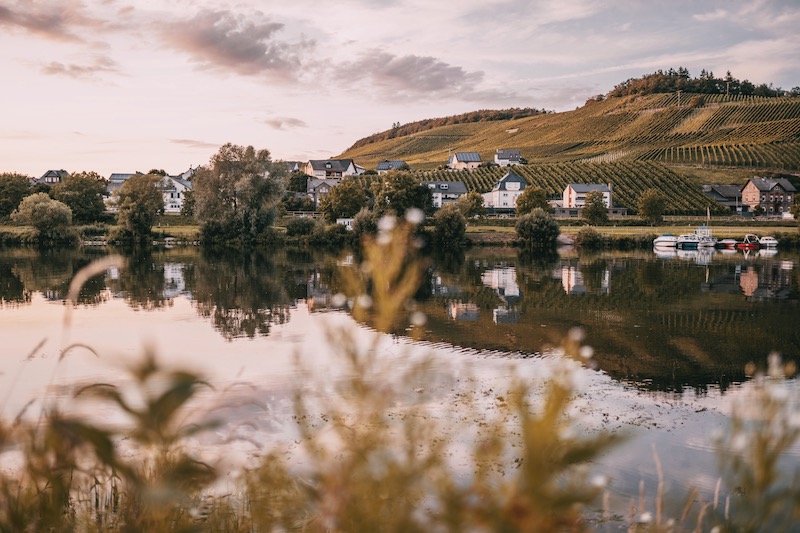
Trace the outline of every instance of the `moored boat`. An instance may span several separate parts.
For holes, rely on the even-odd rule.
[[[737,242],[734,238],[726,238],[719,240],[716,244],[716,248],[724,250],[735,250]]]
[[[700,238],[694,233],[690,234],[683,234],[678,236],[676,242],[676,248],[683,250],[688,250],[697,249],[700,242]]]
[[[758,235],[753,234],[746,234],[742,241],[737,241],[736,248],[742,250],[754,250],[760,248],[760,244]]]
[[[770,236],[759,237],[759,243],[762,248],[777,248],[779,242],[774,237]]]
[[[673,248],[676,247],[677,241],[677,236],[670,234],[662,234],[655,238],[653,242],[654,247],[660,247],[658,248],[669,247]]]

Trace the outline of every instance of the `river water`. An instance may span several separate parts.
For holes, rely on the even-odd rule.
[[[614,497],[621,502],[637,498],[642,486],[652,495],[656,482],[656,461],[662,462],[666,484],[684,493],[690,485],[712,494],[717,478],[713,434],[726,429],[732,404],[748,382],[744,367],[751,362],[762,365],[773,351],[787,361],[800,360],[800,328],[796,328],[800,298],[800,259],[796,252],[703,252],[658,254],[648,251],[583,254],[567,250],[554,257],[521,257],[511,249],[475,249],[464,255],[432,259],[416,297],[416,309],[426,317],[421,338],[380,334],[377,351],[390,368],[402,369],[414,356],[431,356],[430,374],[416,390],[428,403],[445,411],[457,387],[470,387],[482,397],[500,396],[510,385],[510,375],[534,381],[550,374],[557,347],[577,326],[594,352],[591,360],[576,371],[577,394],[573,412],[586,431],[624,432],[628,440],[596,461],[595,468],[610,476]],[[353,256],[279,250],[246,254],[209,252],[192,247],[157,250],[133,256],[91,278],[81,289],[76,306],[65,302],[71,279],[83,267],[109,253],[102,249],[68,250],[0,249],[0,408],[5,418],[38,413],[52,403],[69,406],[71,393],[82,384],[123,379],[122,367],[140,359],[150,347],[165,364],[192,369],[207,377],[215,387],[206,400],[224,416],[225,424],[198,444],[212,450],[224,442],[224,457],[250,458],[295,435],[291,418],[293,390],[344,376],[329,335],[336,328],[349,328],[366,344],[376,333],[333,305],[342,283],[339,273],[356,262]],[[795,446],[783,460],[795,469],[800,463],[800,453]],[[113,413],[83,408],[87,416],[114,417]],[[62,348],[76,345],[62,358]]]

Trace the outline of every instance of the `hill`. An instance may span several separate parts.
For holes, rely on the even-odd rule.
[[[357,142],[340,156],[354,159],[367,168],[373,168],[383,159],[406,160],[415,170],[434,169],[445,164],[449,153],[456,151],[477,151],[485,161],[491,161],[497,148],[518,148],[530,164],[595,163],[618,161],[655,161],[671,166],[686,165],[714,168],[720,167],[756,170],[800,170],[800,98],[690,93],[670,93],[623,96],[591,99],[584,106],[573,111],[490,121],[451,123],[405,135],[378,135]]]

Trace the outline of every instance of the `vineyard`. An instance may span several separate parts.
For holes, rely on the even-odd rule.
[[[513,171],[524,178],[530,185],[543,188],[550,198],[560,198],[568,183],[610,183],[613,188],[613,202],[615,206],[636,210],[639,197],[643,191],[651,188],[660,191],[666,199],[666,215],[705,214],[708,207],[714,212],[720,212],[720,207],[696,187],[661,163],[649,161],[618,161],[609,163],[568,163],[516,166]],[[480,168],[473,171],[459,171],[437,170],[416,172],[421,181],[463,181],[469,191],[488,192],[509,169],[496,168]]]
[[[561,113],[549,113],[516,119],[442,126],[400,138],[386,140],[348,149],[341,157],[351,158],[370,169],[384,158],[404,160],[417,170],[430,170],[443,166],[453,151],[477,151],[485,161],[491,161],[497,148],[517,148],[531,164],[598,163],[644,161],[656,161],[669,165],[688,165],[766,170],[800,171],[800,98],[782,97],[778,98],[713,94],[672,93],[610,98],[589,102],[577,110]]]

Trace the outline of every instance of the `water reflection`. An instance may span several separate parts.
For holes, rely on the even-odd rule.
[[[512,250],[477,250],[466,254],[433,259],[417,297],[419,308],[428,316],[426,336],[431,341],[503,353],[536,353],[558,344],[572,326],[585,328],[600,368],[612,376],[651,389],[679,391],[688,386],[702,392],[712,383],[723,389],[742,379],[745,364],[774,350],[793,360],[800,358],[800,332],[794,325],[799,299],[798,254],[726,254],[712,251],[711,260],[675,256],[667,258],[648,252],[547,255],[518,255]],[[168,312],[177,299],[183,299],[226,340],[269,335],[274,325],[289,322],[298,301],[305,301],[310,313],[333,310],[333,296],[342,290],[338,271],[357,262],[356,258],[277,250],[242,253],[203,251],[196,248],[175,248],[130,256],[126,267],[92,279],[79,294],[80,305],[100,306],[112,298],[142,312]],[[65,250],[51,253],[27,249],[0,249],[0,305],[11,308],[32,305],[32,295],[40,293],[49,301],[61,302],[74,273],[95,258],[98,251]]]

